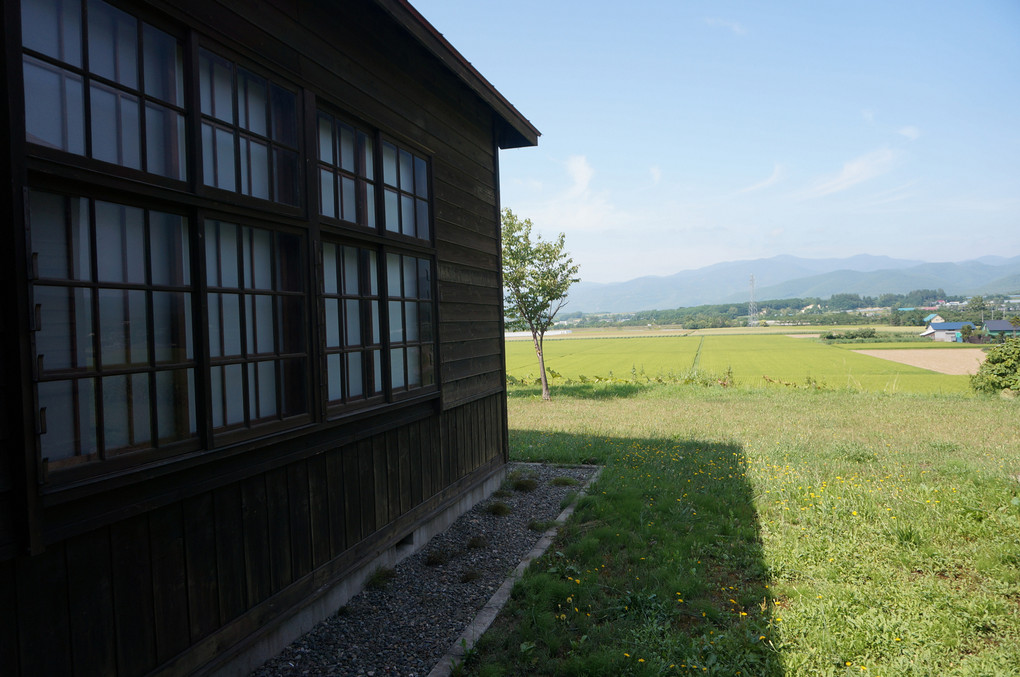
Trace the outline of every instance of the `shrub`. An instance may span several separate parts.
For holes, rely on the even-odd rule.
[[[1015,391],[1020,390],[1020,338],[1009,338],[1003,343],[992,348],[976,374],[971,377],[971,387],[978,392],[993,393],[998,393],[1007,389]]]

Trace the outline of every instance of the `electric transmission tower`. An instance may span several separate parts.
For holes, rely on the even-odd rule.
[[[748,307],[748,327],[754,327],[758,326],[758,313],[755,295],[755,281],[753,273],[750,277],[750,297]]]

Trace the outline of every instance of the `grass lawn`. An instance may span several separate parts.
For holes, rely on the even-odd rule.
[[[493,675],[1000,675],[1015,674],[1020,661],[1020,414],[1017,401],[956,396],[890,395],[868,392],[597,384],[554,389],[552,402],[541,402],[536,388],[512,387],[509,399],[511,456],[517,460],[605,464],[604,472],[546,555],[533,564],[467,667],[472,674]]]

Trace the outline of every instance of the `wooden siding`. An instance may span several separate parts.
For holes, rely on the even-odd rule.
[[[0,564],[0,670],[1,674],[140,675],[158,668],[169,674],[195,671],[246,639],[308,597],[398,541],[422,518],[457,497],[464,483],[487,474],[504,462],[502,418],[504,399],[494,395],[451,410],[201,493],[53,544],[37,557],[24,556]]]

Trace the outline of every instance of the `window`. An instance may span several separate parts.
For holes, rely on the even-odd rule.
[[[385,141],[382,145],[385,218],[385,230],[423,240],[430,240],[429,211],[429,188],[428,165],[426,160]]]
[[[173,179],[186,180],[182,48],[174,37],[100,0],[41,0],[24,4],[22,9],[26,127],[27,141]]]
[[[364,401],[383,394],[382,355],[382,339],[380,333],[380,303],[378,287],[379,272],[376,252],[372,249],[326,242],[323,246],[323,274],[322,307],[326,360],[327,401],[331,405]]]
[[[338,120],[331,115],[320,111],[318,115],[318,128],[320,195],[320,215],[372,228],[376,228],[373,141],[368,134]]]
[[[32,191],[29,198],[36,356],[42,455],[54,468],[107,457],[134,450],[161,447],[187,440],[196,435],[195,396],[195,360],[192,333],[190,250],[187,219],[177,215],[101,201]]]
[[[389,253],[386,258],[387,296],[390,355],[390,385],[395,390],[408,390],[435,384],[433,315],[431,299],[432,277],[431,261],[425,258]]]
[[[299,205],[299,190],[297,112],[297,97],[295,93],[204,49],[199,55],[202,128],[203,181],[206,185],[288,205]]]
[[[206,267],[212,427],[216,430],[250,426],[256,423],[280,420],[308,412],[308,360],[306,335],[304,267],[302,263],[303,238],[292,234],[209,219],[205,224]]]

